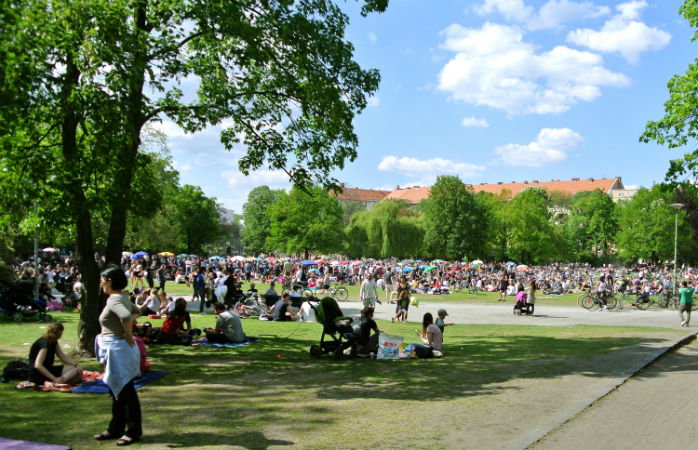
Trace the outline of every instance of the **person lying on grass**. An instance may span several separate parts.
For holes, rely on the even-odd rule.
[[[29,362],[31,366],[29,380],[39,386],[43,386],[46,381],[56,384],[79,384],[82,380],[82,367],[67,356],[63,351],[58,343],[63,334],[64,326],[59,322],[53,322],[48,327],[46,333],[33,344],[30,350],[29,357]],[[66,364],[65,366],[54,366],[54,361],[56,354],[62,362]]]
[[[207,340],[214,343],[226,343],[230,342],[235,343],[243,342],[245,339],[245,334],[239,317],[234,312],[226,310],[225,305],[219,301],[213,304],[214,313],[218,316],[215,328],[206,328],[203,330],[206,334]]]

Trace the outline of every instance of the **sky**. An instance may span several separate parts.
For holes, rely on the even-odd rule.
[[[691,43],[692,29],[678,12],[683,0],[606,1],[596,0],[392,0],[385,13],[360,17],[360,1],[342,3],[351,20],[346,37],[355,46],[355,58],[364,69],[375,68],[381,72],[381,86],[354,124],[359,141],[357,159],[333,175],[350,187],[391,190],[397,187],[430,186],[438,175],[456,175],[469,184],[555,179],[620,177],[627,188],[649,187],[663,180],[670,160],[680,158],[684,152],[638,141],[647,122],[663,117],[663,104],[668,98],[667,83],[674,74],[682,74],[698,54],[697,43]],[[223,206],[239,213],[253,187],[289,188],[285,173],[262,169],[246,177],[236,169],[242,150],[227,152],[219,141],[220,126],[190,135],[166,120],[156,126],[168,135],[168,143],[181,183],[200,186],[206,195],[215,197]]]

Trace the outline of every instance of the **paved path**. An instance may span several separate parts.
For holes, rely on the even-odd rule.
[[[698,385],[698,345],[694,341],[662,357],[612,392],[595,403],[565,424],[549,433],[544,439],[529,448],[538,450],[568,449],[591,450],[598,449],[673,450],[698,449],[698,397],[695,390]]]

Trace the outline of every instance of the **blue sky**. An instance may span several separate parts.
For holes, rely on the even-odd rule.
[[[351,187],[391,189],[397,186],[431,185],[439,174],[458,175],[467,183],[621,176],[626,187],[648,187],[663,180],[669,160],[679,158],[683,152],[637,141],[647,121],[662,118],[664,101],[668,98],[666,83],[675,74],[682,74],[695,58],[697,44],[690,42],[692,31],[678,11],[681,0],[610,1],[534,0],[392,0],[387,12],[363,18],[358,14],[360,4],[349,1],[345,4],[352,21],[346,36],[355,45],[355,58],[365,68],[379,68],[382,78],[380,89],[354,123],[359,140],[358,158],[335,176]],[[166,120],[158,127],[168,134],[170,147],[181,182],[200,186],[208,196],[215,196],[224,206],[240,213],[250,189],[263,184],[276,188],[289,187],[283,173],[261,170],[245,178],[235,166],[242,152],[226,152],[218,141],[219,126],[194,135],[186,135]]]

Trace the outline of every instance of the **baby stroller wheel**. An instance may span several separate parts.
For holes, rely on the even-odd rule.
[[[312,345],[309,350],[310,356],[315,358],[319,358],[322,354],[322,350],[321,350],[320,346],[316,345]]]
[[[49,314],[42,313],[41,315],[40,313],[40,320],[44,322],[51,322],[53,319],[51,315]]]
[[[12,320],[16,322],[20,322],[23,321],[24,315],[19,312],[13,312],[11,316]]]
[[[344,355],[343,349],[340,347],[333,352],[333,356],[336,361],[342,360],[342,359]]]

